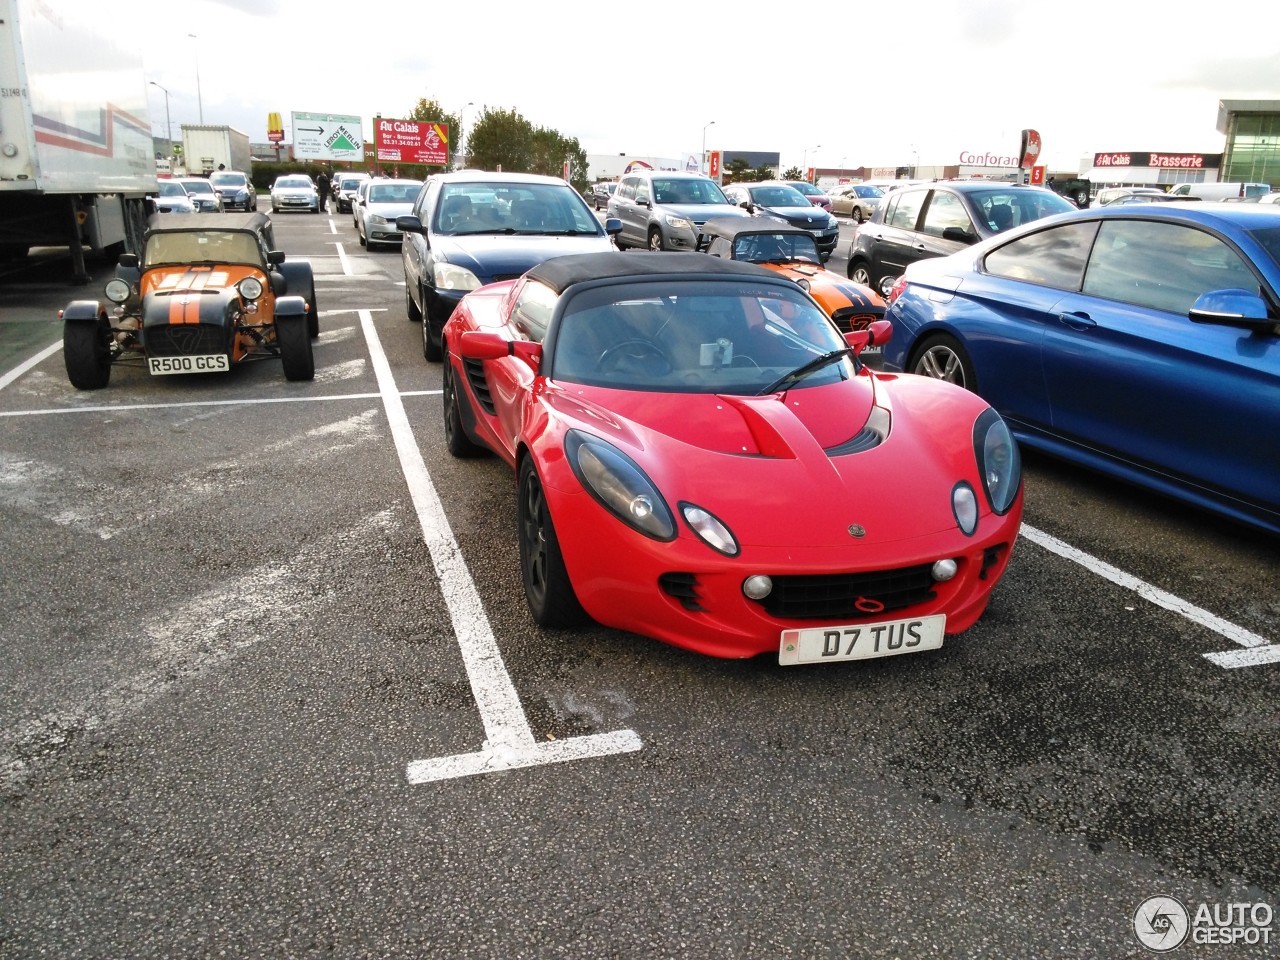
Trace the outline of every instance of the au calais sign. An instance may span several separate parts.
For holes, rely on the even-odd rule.
[[[380,161],[445,166],[448,161],[448,124],[436,122],[422,122],[410,120],[375,118],[375,141],[376,159]]]

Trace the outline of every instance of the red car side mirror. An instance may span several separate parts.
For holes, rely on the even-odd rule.
[[[516,356],[526,363],[530,368],[536,371],[540,365],[542,350],[541,344],[524,340],[510,340],[500,334],[482,331],[466,331],[460,336],[456,350],[461,357],[469,359],[496,359],[508,356]]]
[[[868,328],[849,332],[845,336],[845,341],[859,353],[871,345],[882,345],[890,340],[892,336],[892,321],[880,319],[872,322]]]

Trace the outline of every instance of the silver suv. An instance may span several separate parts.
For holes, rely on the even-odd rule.
[[[696,251],[699,229],[709,219],[720,217],[747,216],[746,211],[730,203],[716,183],[703,175],[671,171],[646,171],[623,176],[608,203],[608,216],[621,219],[622,231],[615,238],[618,248],[645,247],[651,250]]]

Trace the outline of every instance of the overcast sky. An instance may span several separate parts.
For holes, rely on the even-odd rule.
[[[555,0],[551,3],[416,0],[334,4],[289,0],[189,0],[162,8],[140,0],[115,0],[94,10],[132,9],[144,28],[146,77],[167,88],[173,128],[199,120],[229,124],[264,142],[268,112],[307,112],[358,115],[372,141],[371,116],[404,117],[422,95],[436,100],[473,122],[485,107],[516,110],[530,122],[578,139],[587,152],[673,157],[700,151],[705,133],[707,149],[780,151],[783,166],[889,166],[954,164],[962,151],[1016,154],[1022,128],[1036,128],[1043,138],[1042,161],[1052,170],[1077,170],[1081,157],[1102,151],[1222,152],[1224,137],[1215,130],[1219,99],[1280,99],[1280,36],[1273,13],[1260,0],[1218,0],[1189,7],[1122,0],[1046,4],[1035,0],[921,0],[877,7],[841,3],[788,7],[782,4],[608,3]],[[148,86],[153,132],[165,134],[165,96]]]

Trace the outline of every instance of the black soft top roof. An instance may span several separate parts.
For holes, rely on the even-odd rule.
[[[605,252],[562,256],[550,259],[532,268],[526,275],[543,283],[558,293],[577,283],[593,280],[614,279],[623,280],[663,276],[675,279],[698,278],[737,278],[778,282],[777,273],[749,263],[721,259],[699,253],[677,252]]]
[[[730,240],[742,235],[777,234],[802,234],[810,236],[809,232],[778,218],[765,217],[725,217],[709,219],[699,230],[703,234]]]
[[[251,212],[249,213],[211,213],[189,214],[158,213],[151,216],[147,224],[147,233],[173,231],[218,230],[228,231],[237,230],[259,233],[269,233],[272,221],[265,213]]]

